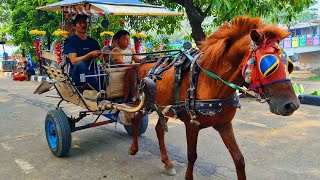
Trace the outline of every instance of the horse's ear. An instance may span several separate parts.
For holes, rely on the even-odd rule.
[[[252,30],[250,34],[251,39],[256,43],[261,42],[263,39],[263,34],[260,33],[256,30]]]

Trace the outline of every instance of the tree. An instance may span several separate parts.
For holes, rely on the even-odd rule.
[[[49,12],[37,11],[36,7],[42,6],[48,3],[52,3],[60,0],[47,0],[43,1],[39,0],[3,0],[0,6],[0,12],[4,12],[7,16],[1,18],[0,21],[6,28],[7,26],[6,33],[11,36],[15,45],[20,45],[23,49],[24,47],[28,53],[33,47],[33,40],[29,34],[29,31],[33,29],[39,29],[47,31],[46,38],[49,45],[52,38],[51,32],[58,28],[59,23],[61,15],[57,13],[53,12]]]
[[[301,12],[305,8],[310,6],[316,0],[257,0],[255,1],[249,0],[165,0],[140,0],[150,4],[163,6],[175,11],[185,12],[189,21],[192,30],[191,37],[198,43],[206,38],[207,31],[212,31],[212,27],[216,27],[222,23],[230,20],[239,15],[249,15],[253,17],[257,16],[268,17],[274,22],[282,21],[288,25],[295,18],[297,13]],[[51,33],[58,28],[58,25],[61,20],[61,13],[41,11],[37,11],[36,7],[46,5],[60,0],[2,0],[0,3],[0,13],[6,15],[0,18],[0,23],[4,23],[7,28],[6,32],[13,38],[14,44],[24,46],[27,50],[32,48],[32,40],[28,32],[33,29],[47,30],[47,41],[49,46],[52,37]],[[155,18],[151,17],[123,17],[126,21],[129,29],[137,32],[153,30],[158,34],[171,34],[181,29],[181,23],[184,17],[159,17]],[[100,32],[104,30],[98,25],[93,29],[94,37],[98,37]],[[206,26],[202,22],[210,16],[213,22]],[[111,23],[119,20],[119,18],[113,18],[110,15],[108,18]],[[279,18],[279,14],[284,15]]]
[[[271,17],[273,22],[278,22],[281,20],[287,24],[292,20],[293,20],[297,13],[301,12],[305,8],[310,6],[316,0],[281,0],[283,1],[275,0],[257,0],[255,1],[249,0],[184,0],[141,0],[151,4],[157,5],[161,5],[165,6],[170,9],[175,10],[182,10],[186,13],[192,29],[192,36],[196,43],[198,44],[199,41],[204,40],[206,36],[203,27],[203,21],[208,17],[212,16],[213,20],[212,25],[217,26],[226,21],[229,21],[235,17],[241,15],[248,15],[254,17],[258,16],[267,17]],[[285,12],[285,16],[280,20],[278,16],[279,12]]]

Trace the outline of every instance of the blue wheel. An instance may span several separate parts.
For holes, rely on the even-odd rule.
[[[138,135],[139,136],[145,133],[147,129],[148,125],[148,114],[147,114],[142,118],[141,123],[140,129]],[[132,125],[126,126],[125,124],[124,127],[125,129],[129,135],[133,136],[133,132]]]
[[[45,132],[49,148],[53,154],[59,157],[62,157],[67,155],[71,147],[71,131],[67,115],[60,109],[56,109],[54,110],[50,110],[47,114],[45,121]]]

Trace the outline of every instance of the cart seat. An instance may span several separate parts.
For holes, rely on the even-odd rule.
[[[96,101],[97,99],[98,92],[95,90],[84,90],[83,93],[83,97],[89,100]]]

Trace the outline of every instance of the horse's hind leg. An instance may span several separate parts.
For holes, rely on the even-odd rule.
[[[159,119],[155,128],[156,131],[159,144],[161,157],[161,161],[164,163],[166,172],[169,175],[175,175],[176,173],[176,172],[171,161],[169,159],[165,145],[164,138],[164,133],[165,135],[164,129],[161,124],[160,120]],[[168,118],[165,118],[166,122],[168,121]]]
[[[140,110],[134,117],[134,119],[132,121],[133,137],[132,145],[131,146],[128,152],[131,155],[135,155],[138,151],[139,147],[138,149],[138,134],[140,129],[141,123],[141,121],[143,117],[143,114]]]
[[[185,176],[185,179],[190,180],[194,179],[193,178],[193,172],[194,164],[197,158],[197,143],[199,131],[200,131],[199,126],[194,125],[189,123],[189,121],[185,121],[186,130],[187,146],[188,164]]]
[[[222,139],[230,153],[233,159],[234,163],[236,167],[237,174],[238,180],[244,180],[246,179],[245,168],[245,163],[244,158],[239,148],[235,139],[235,138],[232,125],[231,122],[230,123],[218,126],[219,127],[215,127],[215,128],[219,133]]]

